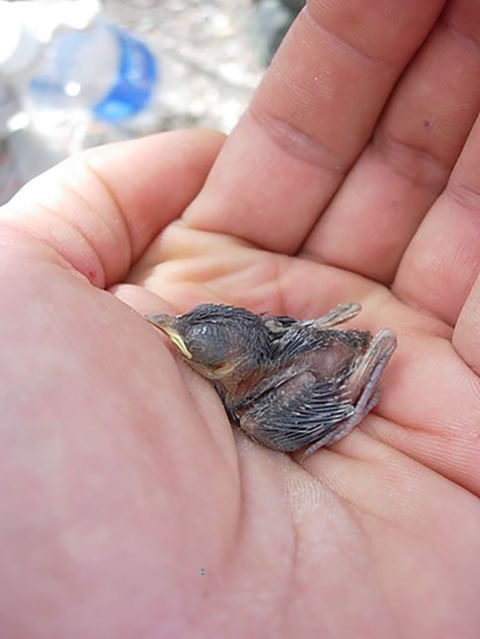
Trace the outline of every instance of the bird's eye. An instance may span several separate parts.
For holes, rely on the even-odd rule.
[[[228,339],[224,332],[212,323],[205,323],[191,327],[187,332],[185,336],[185,344],[195,361],[204,365],[214,367],[223,364],[228,355],[229,351]]]

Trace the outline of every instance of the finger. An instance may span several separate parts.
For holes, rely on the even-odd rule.
[[[323,208],[338,187],[347,171],[371,135],[375,123],[394,84],[412,55],[431,28],[443,4],[442,0],[420,3],[415,1],[377,0],[368,3],[368,10],[362,0],[340,0],[334,3],[324,0],[311,0],[292,27],[270,68],[248,111],[226,144],[200,196],[189,209],[186,219],[196,228],[232,233],[266,249],[290,253],[296,252]]]
[[[474,123],[480,107],[480,36],[480,4],[456,0],[450,3],[398,86],[373,138],[308,240],[304,249],[331,264],[352,270],[383,282],[391,282],[403,254],[428,209],[445,186],[451,171]]]
[[[7,233],[32,238],[52,250],[57,258],[85,275],[91,282],[100,287],[112,285],[123,277],[156,235],[170,222],[181,215],[184,209],[199,191],[224,138],[210,131],[169,133],[93,149],[73,157],[29,183],[0,213],[3,237]]]
[[[460,157],[445,191],[429,212],[412,241],[401,262],[394,284],[394,290],[400,298],[454,326],[462,308],[467,299],[480,268],[480,221],[478,213],[480,202],[480,172],[478,166],[478,159],[480,151],[480,118],[474,128]]]

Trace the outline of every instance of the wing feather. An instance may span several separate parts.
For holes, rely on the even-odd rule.
[[[335,429],[342,422],[350,417],[354,411],[354,407],[351,402],[346,387],[329,381],[315,384],[294,395],[282,395],[278,393],[268,393],[241,416],[239,422],[241,427],[253,437],[268,447],[287,452],[295,451],[318,440]]]

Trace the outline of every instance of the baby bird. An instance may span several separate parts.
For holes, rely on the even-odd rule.
[[[378,382],[396,347],[396,336],[391,330],[382,330],[374,337],[366,330],[341,330],[333,328],[355,316],[362,310],[359,304],[341,304],[318,319],[302,321],[286,316],[257,315],[243,308],[212,304],[201,304],[186,314],[177,316],[163,315],[146,316],[147,320],[165,333],[191,367],[213,383],[222,400],[230,421],[236,424],[253,439],[274,450],[285,452],[294,452],[305,448],[305,456],[344,437],[359,423],[378,402]]]

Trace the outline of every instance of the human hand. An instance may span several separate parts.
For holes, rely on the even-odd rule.
[[[299,17],[249,110],[214,162],[223,139],[210,133],[176,133],[87,152],[32,182],[2,211],[1,370],[0,520],[2,581],[0,627],[6,637],[130,638],[145,637],[476,637],[479,625],[479,393],[479,227],[476,214],[479,87],[477,37],[480,9],[467,2],[441,2],[359,3],[343,0],[337,4],[315,2]],[[365,310],[353,324],[374,331],[389,326],[398,333],[399,348],[385,374],[380,405],[349,437],[303,461],[259,447],[231,428],[212,388],[176,359],[159,336],[136,312],[183,312],[201,301],[236,303],[255,310],[314,318],[341,302],[361,302]]]

